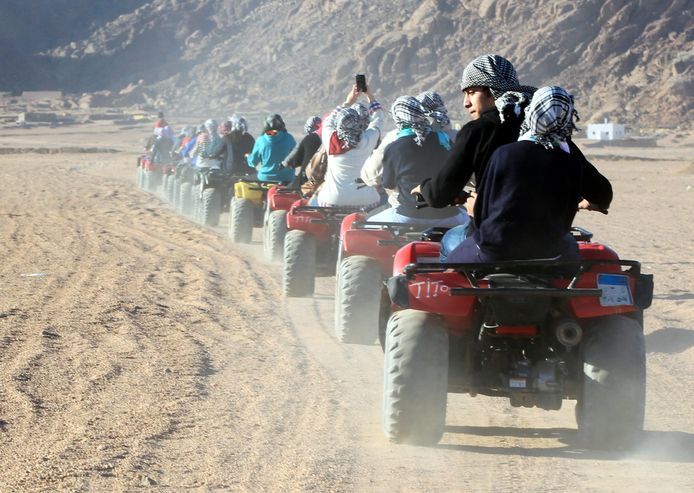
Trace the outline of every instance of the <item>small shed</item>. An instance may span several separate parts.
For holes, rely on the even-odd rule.
[[[624,125],[622,124],[608,122],[606,118],[603,123],[597,124],[589,124],[587,127],[586,134],[588,139],[597,140],[621,140],[625,138],[626,134]]]

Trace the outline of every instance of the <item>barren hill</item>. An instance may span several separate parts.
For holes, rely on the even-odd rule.
[[[381,99],[388,103],[398,95],[433,88],[444,94],[454,117],[463,118],[458,82],[465,64],[479,54],[493,52],[506,56],[515,64],[522,82],[536,85],[559,84],[574,92],[584,122],[606,117],[642,126],[689,124],[694,114],[694,0],[529,0],[521,3],[510,0],[436,0],[391,2],[382,0],[303,0],[155,0],[101,25],[84,38],[84,31],[73,30],[74,40],[44,51],[40,61],[57,75],[52,79],[67,91],[123,90],[140,98],[121,98],[122,104],[139,102],[189,113],[226,113],[235,109],[288,112],[300,116],[321,112],[340,102],[355,72],[365,71]]]

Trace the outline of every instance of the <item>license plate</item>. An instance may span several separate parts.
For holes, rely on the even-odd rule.
[[[515,389],[522,389],[526,388],[527,384],[526,379],[522,378],[510,378],[509,381],[509,387]]]
[[[597,287],[602,290],[602,294],[600,298],[600,306],[607,306],[633,305],[633,299],[630,290],[628,276],[609,274],[599,274],[597,277]]]

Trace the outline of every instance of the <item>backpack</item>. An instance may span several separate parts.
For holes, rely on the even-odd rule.
[[[312,157],[306,167],[305,171],[308,181],[301,185],[301,190],[303,195],[308,198],[315,194],[318,189],[323,182],[327,171],[328,154],[322,145],[321,145]]]

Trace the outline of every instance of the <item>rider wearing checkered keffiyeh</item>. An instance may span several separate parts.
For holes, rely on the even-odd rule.
[[[473,87],[483,87],[489,89],[494,99],[502,123],[510,117],[522,117],[522,110],[530,100],[535,89],[531,86],[520,85],[515,68],[508,60],[498,55],[490,54],[479,56],[465,67],[461,83],[461,91]]]
[[[521,128],[521,136],[518,140],[528,140],[540,144],[547,149],[560,148],[568,152],[568,141],[576,127],[573,120],[579,121],[579,117],[574,107],[573,97],[561,87],[555,86],[541,87],[536,91],[529,106],[525,110],[525,118]]]
[[[432,128],[446,130],[450,125],[450,121],[447,109],[441,96],[436,91],[425,91],[416,96],[416,98],[421,104],[427,112],[432,121]]]
[[[322,119],[317,116],[312,116],[307,119],[304,125],[304,132],[307,134],[317,131],[320,127],[322,123]]]
[[[391,108],[392,116],[399,131],[410,129],[414,134],[414,140],[417,145],[421,147],[427,136],[432,130],[429,120],[427,118],[427,113],[424,107],[417,99],[411,96],[401,96],[396,99]]]

